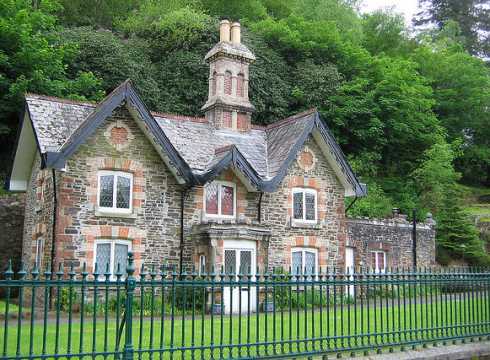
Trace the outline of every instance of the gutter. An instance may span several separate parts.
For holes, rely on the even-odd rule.
[[[348,210],[355,204],[359,197],[356,194],[354,199],[348,206],[345,210],[345,214],[347,214]]]
[[[53,207],[52,224],[51,255],[51,274],[54,274],[56,269],[55,261],[56,243],[55,245],[56,235],[57,213],[57,195],[56,176],[56,172],[54,168],[52,168],[52,173],[53,195]],[[52,301],[54,296],[50,296],[50,309],[53,305]],[[54,291],[54,288],[51,289]]]
[[[260,192],[258,204],[257,217],[258,222],[260,225],[261,221],[262,205],[262,199],[264,192]]]
[[[191,188],[192,187],[186,187],[181,193],[181,198],[180,219],[180,242],[179,246],[180,250],[179,261],[179,274],[182,275],[183,271],[183,262],[184,240],[184,214],[185,200]]]

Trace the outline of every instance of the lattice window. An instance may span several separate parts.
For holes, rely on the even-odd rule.
[[[235,217],[236,200],[235,193],[236,189],[235,184],[227,182],[215,181],[208,184],[205,188],[205,211],[207,215],[225,217]]]
[[[292,249],[291,258],[291,270],[293,274],[304,274],[308,275],[317,274],[318,259],[317,256],[317,250],[312,248],[304,248],[298,247]]]
[[[99,280],[106,279],[104,275],[108,268],[112,280],[114,280],[119,266],[119,268],[122,274],[126,274],[127,259],[128,253],[131,249],[131,242],[124,240],[98,240],[95,244],[95,262],[97,266],[99,274]]]
[[[306,222],[316,222],[317,218],[317,194],[314,189],[298,188],[293,188],[293,219],[296,220]]]
[[[240,274],[249,274],[251,273],[252,259],[252,251],[245,250],[241,250],[240,253],[240,268],[239,270]]]
[[[103,211],[121,213],[130,213],[132,209],[132,174],[123,172],[111,171],[99,171],[99,185],[98,198],[99,210]]]
[[[224,264],[225,268],[225,273],[230,274],[236,274],[236,250],[225,250],[225,257],[224,255],[225,260]]]

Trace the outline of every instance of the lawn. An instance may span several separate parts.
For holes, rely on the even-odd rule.
[[[151,349],[162,349],[162,358],[171,358],[172,349],[187,347],[186,352],[174,351],[173,355],[179,358],[211,358],[211,347],[214,357],[252,357],[303,352],[341,351],[349,349],[376,348],[384,344],[397,344],[490,333],[490,303],[487,299],[475,298],[471,304],[468,299],[455,296],[452,301],[442,297],[430,302],[415,304],[409,299],[384,299],[375,305],[371,302],[368,308],[367,303],[344,304],[343,308],[307,309],[278,310],[274,313],[254,313],[250,315],[205,315],[196,313],[194,323],[191,315],[178,315],[173,320],[169,317],[148,318],[135,316],[133,320],[133,344],[139,355],[145,358],[150,357]],[[116,319],[110,315],[107,319],[85,315],[84,321],[80,322],[80,314],[74,314],[71,324],[64,316],[60,318],[58,327],[55,317],[46,319],[11,319],[0,329],[0,344],[5,356],[34,354],[105,353],[114,351],[116,342]],[[227,348],[219,349],[218,344],[223,344]],[[207,348],[202,353],[200,347]],[[160,354],[152,354],[159,358]]]

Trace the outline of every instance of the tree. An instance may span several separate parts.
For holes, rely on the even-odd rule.
[[[451,142],[457,140],[461,142],[463,151],[456,160],[457,168],[463,175],[463,179],[467,182],[479,184],[490,184],[490,125],[490,114],[488,110],[490,106],[490,72],[484,61],[469,54],[462,48],[456,36],[454,27],[450,23],[434,38],[424,37],[421,45],[412,54],[412,59],[417,62],[420,73],[427,79],[433,90],[435,103],[434,110],[442,125],[446,129]]]
[[[29,0],[5,0],[0,3],[0,133],[2,146],[1,159],[3,164],[10,154],[10,150],[15,138],[14,134],[17,127],[19,113],[22,109],[22,101],[24,93],[28,91],[57,96],[85,99],[100,99],[103,94],[100,90],[100,82],[91,72],[79,72],[70,74],[67,69],[75,57],[76,49],[70,44],[59,44],[59,38],[53,32],[56,28],[56,18],[53,14],[61,8],[55,0],[42,0],[35,9]]]
[[[486,58],[490,58],[490,10],[487,0],[419,0],[419,5],[422,9],[417,15],[414,21],[414,25],[423,27],[429,24],[435,24],[437,28],[442,29],[448,21],[452,20],[458,24],[464,39],[465,48],[472,54]]]

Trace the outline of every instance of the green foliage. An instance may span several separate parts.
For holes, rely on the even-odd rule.
[[[479,237],[476,228],[462,208],[461,192],[454,185],[447,190],[447,195],[442,203],[441,210],[436,216],[437,224],[437,241],[438,249],[444,249],[442,253],[442,261],[447,261],[447,255],[453,256],[457,256],[468,261],[473,264],[480,265],[490,265],[490,256],[486,253],[483,242]]]
[[[11,144],[15,135],[13,130],[17,128],[18,111],[22,109],[22,102],[23,94],[28,91],[72,98],[85,98],[95,100],[100,99],[103,94],[100,90],[100,81],[90,72],[81,72],[71,73],[67,70],[74,59],[76,49],[70,44],[59,45],[59,38],[51,32],[56,29],[56,21],[55,12],[61,9],[59,5],[55,0],[46,0],[41,2],[37,8],[33,8],[29,0],[7,0],[0,3],[0,132],[2,147],[2,157],[5,158],[8,153],[8,149],[5,145]]]
[[[489,125],[490,81],[488,66],[464,49],[481,52],[471,42],[470,25],[478,25],[479,0],[464,0],[462,7],[470,10],[467,16],[455,7],[456,2],[443,3],[437,0],[423,0],[423,6],[429,5],[429,17],[437,21],[438,28],[412,36],[400,16],[389,11],[380,11],[360,16],[356,0],[250,0],[238,1],[210,0],[72,0],[47,0],[32,2],[25,0],[7,0],[0,3],[0,133],[2,144],[1,155],[4,159],[11,149],[25,90],[72,98],[97,100],[127,78],[131,78],[151,110],[198,115],[208,93],[208,68],[202,58],[218,40],[219,19],[242,20],[242,40],[258,57],[250,72],[250,97],[256,108],[254,123],[267,124],[307,108],[316,107],[349,158],[356,172],[369,186],[369,196],[356,202],[348,213],[356,216],[383,217],[390,214],[393,206],[408,214],[416,207],[418,218],[424,218],[427,211],[431,211],[443,223],[439,247],[452,255],[459,254],[452,248],[464,237],[474,256],[466,258],[476,262],[481,261],[471,228],[451,203],[451,191],[461,172],[463,182],[490,185],[490,129]],[[454,215],[461,227],[461,234],[455,234],[449,221]],[[447,19],[439,17],[446,11]]]

